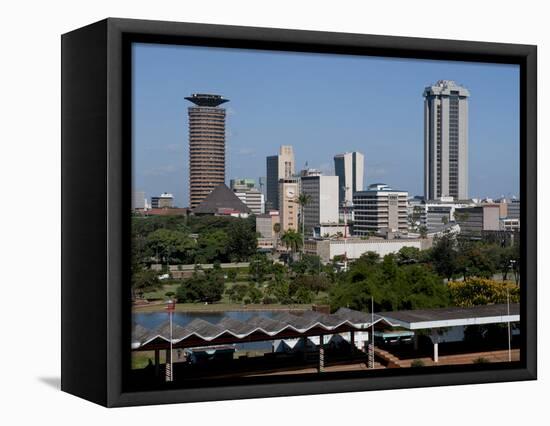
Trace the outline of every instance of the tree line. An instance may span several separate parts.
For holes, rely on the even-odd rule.
[[[382,258],[373,252],[367,252],[357,260],[348,262],[348,270],[344,271],[338,263],[324,265],[318,256],[305,255],[296,256],[303,244],[303,236],[295,230],[281,235],[281,242],[293,253],[285,264],[275,262],[264,254],[257,253],[257,239],[254,220],[220,217],[207,217],[187,219],[168,217],[134,218],[132,251],[133,287],[136,296],[160,288],[158,273],[149,269],[151,263],[185,263],[190,264],[215,263],[213,270],[202,270],[200,266],[196,266],[193,276],[180,282],[176,296],[180,302],[217,302],[225,295],[232,303],[327,303],[334,309],[345,307],[366,311],[370,310],[370,301],[372,296],[376,311],[429,308],[505,302],[504,294],[513,301],[519,300],[519,244],[509,246],[493,242],[462,240],[450,233],[435,240],[432,249],[422,251],[411,247],[404,247],[397,253]],[[233,270],[221,270],[219,262],[249,261],[248,271],[237,280],[237,272]],[[501,274],[503,280],[493,280],[494,274]]]

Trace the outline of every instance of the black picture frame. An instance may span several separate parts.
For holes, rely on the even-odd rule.
[[[62,390],[108,407],[153,404],[404,388],[527,380],[536,379],[537,274],[537,47],[525,45],[322,32],[109,18],[62,35],[62,381]],[[520,129],[521,253],[521,361],[509,365],[421,368],[395,374],[384,373],[368,376],[352,373],[314,379],[288,378],[244,384],[225,382],[218,385],[142,390],[128,387],[126,372],[130,357],[129,248],[131,176],[130,147],[131,119],[129,105],[131,93],[131,59],[129,46],[133,42],[142,42],[288,51],[518,64],[520,68]]]

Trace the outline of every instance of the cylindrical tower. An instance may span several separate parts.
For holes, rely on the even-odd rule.
[[[218,106],[229,101],[218,95],[206,94],[195,94],[185,98],[196,105],[188,108],[189,122],[189,187],[190,207],[193,208],[200,204],[213,189],[219,185],[225,183],[225,119],[226,111]]]

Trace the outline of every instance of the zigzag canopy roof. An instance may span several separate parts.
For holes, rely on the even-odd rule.
[[[328,315],[313,311],[306,311],[300,315],[287,312],[277,313],[269,318],[265,316],[257,315],[253,316],[246,321],[242,321],[226,316],[216,323],[212,323],[201,319],[195,319],[185,326],[174,324],[172,328],[172,344],[183,343],[187,340],[198,340],[215,343],[216,339],[225,338],[235,342],[244,341],[253,334],[265,336],[265,340],[276,339],[282,333],[290,333],[298,335],[306,334],[313,330],[324,332],[340,332],[343,326],[349,330],[364,330],[371,326],[371,315],[345,308],[341,308],[334,314]],[[139,324],[135,326],[132,335],[132,348],[136,349],[144,347],[153,342],[164,343],[170,342],[170,332],[169,323],[165,322],[153,330],[147,330]],[[374,314],[374,323],[384,319]]]

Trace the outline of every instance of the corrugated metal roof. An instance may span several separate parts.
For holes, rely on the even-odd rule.
[[[328,315],[317,312],[307,311],[300,315],[287,312],[276,313],[271,318],[259,315],[254,315],[245,322],[226,316],[216,323],[212,323],[202,319],[195,319],[185,326],[173,324],[172,331],[173,343],[179,343],[191,337],[197,337],[205,341],[212,341],[225,333],[234,336],[237,340],[244,339],[254,333],[265,333],[266,339],[277,338],[278,334],[286,330],[292,331],[299,334],[306,333],[313,328],[320,328],[329,333],[339,327],[345,325],[357,329],[363,329],[370,325],[370,316],[356,311],[348,310],[340,310],[336,314]],[[155,329],[149,331],[139,325],[134,328],[132,343],[134,349],[159,339],[169,342],[170,338],[170,329],[169,322],[167,321]]]

